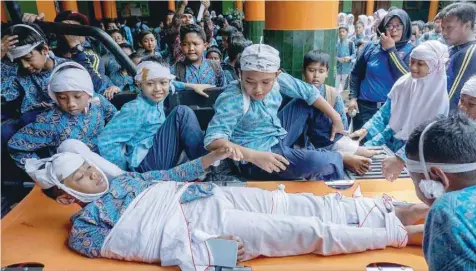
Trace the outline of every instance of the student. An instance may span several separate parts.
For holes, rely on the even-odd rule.
[[[354,43],[348,39],[348,30],[347,26],[339,26],[339,39],[336,45],[337,51],[336,57],[337,59],[337,68],[336,85],[337,95],[341,93],[345,90],[346,82],[348,78],[352,68],[352,63],[355,62],[356,56],[356,51]]]
[[[430,29],[423,34],[420,38],[420,43],[424,41],[433,40],[438,40],[444,43],[445,43],[442,33],[442,18],[440,13],[438,13],[435,17],[433,22],[428,22],[431,23],[431,29]],[[424,26],[427,27],[427,25]],[[429,24],[428,27],[430,26]]]
[[[346,25],[348,30],[347,34],[347,37],[350,39],[355,36],[354,16],[353,14],[348,14],[346,17],[346,22],[345,27]]]
[[[196,84],[206,84],[221,87],[226,85],[226,79],[219,62],[212,61],[204,58],[203,54],[208,44],[206,43],[205,33],[201,27],[194,24],[182,25],[180,32],[180,36],[182,49],[186,57],[184,61],[177,62],[171,69],[172,73],[176,76],[177,80],[182,82]]]
[[[119,22],[121,33],[122,31],[123,36],[128,43],[132,46],[134,46],[134,44],[132,32],[130,27],[128,26],[127,25],[127,19],[123,17],[124,18],[120,18],[118,22]]]
[[[206,54],[206,59],[221,63],[222,61],[222,54],[218,46],[211,46],[207,49]]]
[[[476,123],[463,114],[458,114],[418,127],[410,136],[406,146],[407,166],[415,186],[416,194],[420,200],[431,207],[425,222],[423,245],[424,256],[430,271],[443,270],[476,270],[476,259],[475,255],[476,247],[476,218],[474,205],[476,198]]]
[[[411,41],[414,46],[418,46],[420,43],[420,39],[423,34],[424,22],[420,20],[418,21],[413,21],[412,24],[412,36]]]
[[[375,114],[387,99],[387,95],[395,82],[403,75],[408,73],[408,66],[410,57],[410,53],[414,47],[409,41],[411,37],[411,22],[406,12],[400,9],[394,9],[386,15],[378,27],[381,34],[379,43],[370,42],[362,49],[362,53],[358,58],[351,73],[350,86],[350,100],[348,108],[348,112],[355,110],[359,112],[353,119],[354,130],[358,130]]]
[[[455,109],[460,99],[460,91],[465,82],[472,76],[476,74],[476,44],[475,36],[473,31],[476,19],[476,5],[473,3],[454,3],[445,7],[440,13],[443,20],[442,22],[443,36],[449,47],[452,46],[450,50],[450,60],[448,68],[448,91],[450,99],[450,109]]]
[[[299,178],[325,180],[341,179],[343,175],[343,159],[346,166],[365,171],[368,167],[369,159],[323,150],[292,149],[293,145],[304,132],[308,122],[315,120],[328,123],[328,132],[323,132],[316,129],[314,134],[320,137],[312,137],[311,142],[315,145],[331,145],[334,140],[336,133],[340,133],[345,129],[339,114],[321,97],[318,90],[313,86],[284,73],[279,73],[280,61],[279,52],[270,46],[262,44],[256,44],[245,48],[240,59],[241,63],[241,81],[231,82],[215,102],[215,114],[208,126],[204,144],[208,150],[214,150],[226,146],[232,148],[234,152],[233,159],[247,162],[240,164],[242,174],[251,178],[268,179],[294,179]],[[277,114],[282,101],[281,93],[293,98],[298,98],[286,106]],[[314,129],[316,125],[311,124],[309,129]]]
[[[112,83],[115,85],[114,80],[112,80],[112,74],[117,72],[121,69],[121,65],[118,63],[113,54],[109,53],[102,57],[102,60],[105,64],[105,70],[106,74],[110,77]],[[119,45],[119,46],[124,53],[128,56],[132,54],[133,50],[132,46],[125,42]],[[117,86],[120,88],[120,86],[116,85]]]
[[[222,41],[221,45],[222,47],[223,56],[224,62],[225,62],[229,61],[227,53],[229,44],[229,39],[233,34],[238,33],[238,30],[234,27],[229,25],[229,26],[224,27],[221,31]]]
[[[148,31],[143,31],[138,34],[138,39],[140,47],[142,47],[137,50],[138,53],[143,55],[146,56],[150,56],[155,55],[161,57],[160,53],[157,49],[157,40],[155,36],[152,32]]]
[[[227,53],[228,53],[228,61],[221,64],[222,68],[224,71],[227,82],[231,82],[239,79],[238,73],[236,73],[235,69],[235,65],[244,49],[248,46],[252,44],[250,41],[246,40],[242,34],[237,33],[232,35],[232,36],[228,38],[229,42]]]
[[[8,142],[8,149],[12,157],[20,168],[24,168],[25,160],[29,158],[37,158],[43,156],[41,152],[46,150],[48,155],[56,153],[56,149],[65,139],[78,139],[88,145],[93,151],[97,151],[98,136],[102,131],[106,123],[111,120],[114,115],[117,111],[114,106],[100,95],[94,97],[94,89],[90,75],[80,64],[73,62],[65,62],[55,67],[48,84],[48,94],[55,103],[52,107],[38,116],[35,121],[20,129]]]
[[[338,19],[337,23],[339,24],[337,25],[345,25],[346,23],[346,14],[341,12],[342,13],[339,13],[337,17]]]
[[[119,45],[125,42],[124,38],[121,32],[117,29],[114,29],[108,32],[109,34],[118,45]]]
[[[308,194],[288,194],[284,190],[268,191],[259,188],[235,187],[219,187],[211,183],[192,182],[206,173],[212,164],[228,157],[233,153],[228,149],[221,149],[169,170],[153,171],[142,174],[109,169],[113,165],[90,152],[84,151],[77,153],[64,152],[47,159],[29,159],[27,163],[28,173],[43,190],[48,197],[63,205],[77,204],[83,209],[71,217],[72,225],[67,246],[88,258],[111,258],[121,260],[160,264],[164,266],[178,265],[181,270],[203,270],[216,264],[214,254],[210,254],[206,241],[210,239],[225,239],[237,241],[237,255],[227,255],[241,261],[250,260],[260,256],[279,257],[312,253],[323,255],[347,254],[391,247],[401,248],[414,243],[414,229],[423,225],[412,225],[415,221],[425,218],[429,208],[421,204],[406,206],[395,206],[385,198],[348,198],[333,194],[318,197]]]
[[[448,116],[449,108],[449,102],[446,90],[446,76],[445,65],[448,54],[448,47],[438,41],[427,41],[415,48],[411,54],[410,73],[403,76],[396,82],[388,95],[388,100],[372,118],[361,129],[354,132],[350,137],[358,137],[360,141],[366,138],[365,146],[377,146],[386,145],[397,155],[383,160],[383,174],[389,180],[394,181],[402,171],[406,157],[404,155],[404,146],[411,132],[419,125],[440,115]]]
[[[361,45],[366,43],[369,39],[368,38],[365,34],[364,32],[365,30],[365,26],[363,22],[359,20],[356,24],[356,35],[350,40],[355,43],[354,44],[354,45],[357,49],[357,51],[359,50]]]
[[[122,68],[121,69],[114,71],[110,76],[112,82],[121,89],[121,92],[126,90],[129,91],[136,93],[140,93],[140,90],[135,83],[134,78],[130,75],[129,74],[126,69]],[[129,58],[133,61],[136,66],[138,65],[142,58],[142,56],[136,52],[133,53],[129,54],[128,53]]]
[[[461,98],[459,104],[459,108],[464,112],[472,119],[476,121],[476,76],[473,76],[466,82],[461,91]]]
[[[190,161],[204,155],[205,150],[203,146],[203,133],[200,128],[197,118],[191,109],[185,106],[178,106],[166,117],[164,109],[164,99],[169,95],[170,80],[174,79],[166,63],[156,56],[144,57],[138,67],[138,74],[134,77],[142,92],[135,100],[124,105],[120,111],[106,127],[100,136],[99,145],[100,154],[104,157],[124,170],[143,172],[154,170],[163,170],[173,168],[177,163],[181,153],[184,149]]]

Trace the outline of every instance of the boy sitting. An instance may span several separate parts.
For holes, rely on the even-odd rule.
[[[447,118],[421,126],[412,133],[406,145],[407,167],[414,182],[417,195],[422,201],[431,207],[425,223],[423,249],[425,258],[429,266],[429,270],[476,270],[476,210],[474,205],[476,201],[476,123],[463,114],[456,114]]]

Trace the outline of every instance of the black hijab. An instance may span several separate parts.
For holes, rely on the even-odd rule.
[[[387,14],[381,22],[378,28],[381,33],[386,33],[386,26],[394,17],[398,17],[402,23],[403,25],[402,36],[400,41],[396,42],[395,46],[397,50],[399,50],[405,46],[409,41],[412,35],[411,21],[409,16],[408,15],[404,10],[396,8],[388,12]]]

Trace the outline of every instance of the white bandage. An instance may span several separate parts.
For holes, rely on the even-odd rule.
[[[83,91],[87,93],[90,97],[94,97],[94,86],[91,77],[88,72],[81,64],[74,62],[64,62],[54,68],[50,77],[48,85],[48,94],[54,102],[58,104],[58,102],[55,93],[63,92],[68,91]]]
[[[30,26],[25,24],[18,24],[11,27],[12,33],[14,28],[21,27],[26,28],[32,31],[38,35],[41,40],[35,43],[31,44],[25,44],[20,46],[16,46],[12,48],[9,48],[7,55],[11,61],[15,61],[14,60],[23,56],[29,53],[39,45],[43,43],[45,43],[45,41],[43,37],[37,30]]]
[[[279,71],[280,66],[280,62],[279,51],[272,47],[268,45],[264,44],[255,44],[250,46],[246,47],[241,56],[240,61],[242,71],[255,71],[269,73],[274,73]]]
[[[175,76],[171,74],[170,69],[166,67],[165,67],[158,63],[153,61],[144,61],[137,66],[138,73],[135,77],[135,81],[139,82],[151,80],[161,78],[163,78],[171,80],[175,79]]]

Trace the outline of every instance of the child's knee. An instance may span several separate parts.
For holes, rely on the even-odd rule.
[[[195,117],[195,114],[191,108],[187,106],[183,105],[179,105],[176,107],[176,111],[178,115],[183,116],[187,116],[194,115]]]

